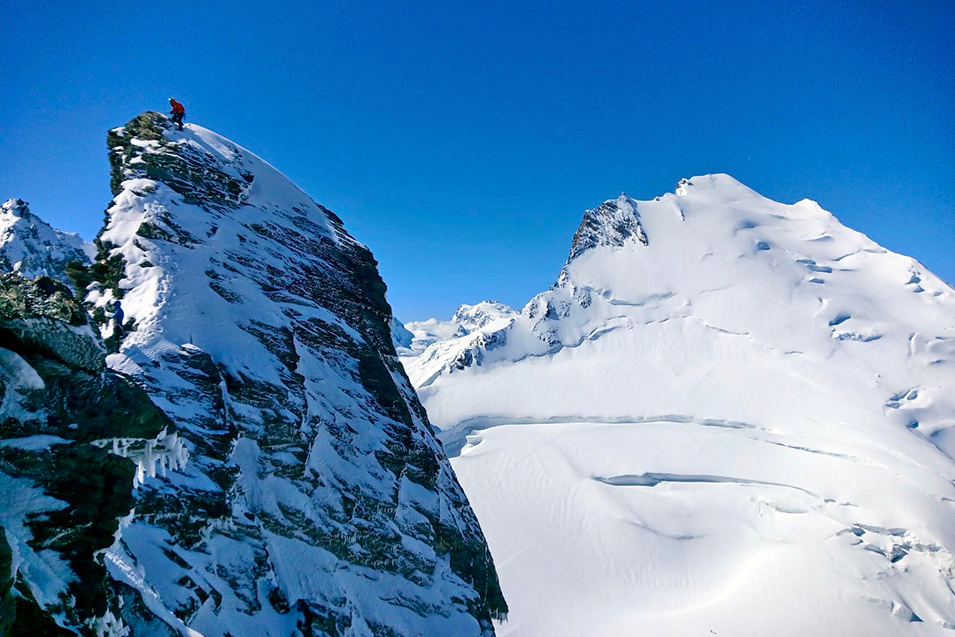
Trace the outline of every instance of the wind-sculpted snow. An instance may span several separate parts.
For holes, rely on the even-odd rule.
[[[531,300],[518,317],[431,345],[419,356],[402,359],[433,422],[442,428],[457,471],[487,533],[512,610],[504,634],[803,635],[807,634],[946,635],[955,625],[955,486],[955,291],[911,258],[889,252],[807,200],[790,205],[770,201],[724,174],[685,179],[674,193],[639,203],[624,196],[587,213],[570,256],[554,287]]]
[[[150,477],[148,470],[137,493],[136,513],[106,560],[126,599],[124,619],[135,634],[196,631],[206,635],[379,635],[482,634],[507,612],[482,532],[398,360],[391,342],[391,313],[372,253],[346,233],[339,218],[316,203],[260,158],[206,129],[190,124],[180,133],[161,114],[145,113],[109,135],[115,197],[97,241],[100,256],[88,272],[87,297],[112,354],[109,365],[136,378],[179,427],[179,440],[191,456],[187,468]]]

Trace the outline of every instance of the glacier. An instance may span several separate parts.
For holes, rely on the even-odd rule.
[[[683,179],[674,192],[643,202],[621,195],[586,213],[556,283],[520,310],[469,332],[437,339],[421,353],[403,349],[403,361],[486,533],[510,607],[509,622],[497,626],[502,635],[945,635],[955,628],[955,291],[914,259],[886,250],[807,199],[790,205],[769,200],[726,174]]]

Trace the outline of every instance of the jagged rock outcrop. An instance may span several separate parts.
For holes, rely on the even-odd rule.
[[[621,247],[629,242],[638,241],[644,245],[648,245],[648,239],[640,220],[640,216],[635,202],[625,194],[621,194],[616,200],[608,200],[597,208],[587,211],[573,239],[568,261],[572,260],[584,252],[599,246]]]
[[[106,559],[124,603],[123,619],[134,634],[163,634],[190,629],[208,635],[411,635],[488,633],[507,610],[482,532],[396,356],[389,327],[392,317],[373,255],[345,232],[341,220],[311,199],[261,159],[212,132],[190,124],[180,133],[159,113],[144,113],[108,135],[114,198],[97,241],[98,257],[91,267],[74,275],[111,351],[109,365],[134,377],[178,426],[191,458],[186,470],[147,480],[137,494],[135,516]]]
[[[143,391],[119,373],[105,369],[103,342],[89,324],[89,317],[64,284],[46,276],[31,280],[4,272],[0,276],[0,520],[0,634],[100,634],[119,627],[120,603],[107,574],[102,553],[114,543],[123,519],[131,513],[136,476],[152,473],[184,459],[170,420],[151,403]]]

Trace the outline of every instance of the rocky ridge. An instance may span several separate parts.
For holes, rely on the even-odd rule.
[[[179,133],[158,113],[145,113],[109,135],[115,198],[97,242],[99,254],[88,275],[87,299],[114,351],[109,364],[137,379],[179,427],[192,459],[186,471],[147,482],[137,494],[137,515],[107,557],[113,577],[129,586],[125,618],[138,633],[166,626],[209,633],[429,634],[478,634],[492,631],[491,621],[507,612],[484,537],[396,357],[390,331],[391,313],[372,253],[346,233],[339,218],[313,201],[261,159],[220,136],[194,125]]]
[[[4,490],[0,521],[8,541],[0,544],[0,572],[12,574],[0,583],[0,635],[42,626],[50,634],[362,635],[493,634],[492,622],[508,612],[483,535],[392,346],[393,318],[372,253],[346,233],[340,219],[312,200],[260,158],[212,132],[190,124],[180,133],[162,114],[144,113],[108,134],[114,198],[92,251],[53,250],[46,235],[63,238],[15,200],[3,208],[17,232],[2,235],[0,254],[68,254],[69,258],[8,260],[0,289],[1,387],[0,474]],[[62,282],[69,282],[83,294],[81,306]]]

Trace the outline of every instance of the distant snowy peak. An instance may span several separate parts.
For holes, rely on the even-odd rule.
[[[31,212],[26,201],[18,199],[9,199],[0,206],[0,270],[17,273],[27,278],[34,278],[45,275],[55,278],[69,285],[65,272],[66,265],[72,262],[87,264],[95,254],[95,247],[90,243],[84,242],[78,235],[57,230]]]
[[[396,350],[410,347],[414,338],[414,334],[406,328],[402,322],[393,316],[390,323],[390,328],[392,336],[392,340]]]
[[[599,246],[621,247],[629,243],[637,241],[648,246],[648,237],[640,221],[640,215],[635,201],[625,194],[621,194],[616,200],[608,200],[597,208],[587,211],[573,239],[569,260],[573,260],[586,251]]]
[[[451,321],[458,324],[469,332],[479,329],[492,322],[504,318],[511,318],[517,315],[517,311],[505,304],[495,301],[484,301],[474,305],[462,304],[452,317]]]
[[[412,338],[408,340],[402,332],[393,330],[393,336],[399,355],[403,358],[412,358],[421,354],[433,344],[466,336],[498,322],[502,325],[519,315],[517,311],[505,304],[493,300],[483,301],[473,305],[463,304],[457,309],[449,321],[443,321],[433,317],[423,321],[411,321],[400,326],[401,330],[410,331]]]

